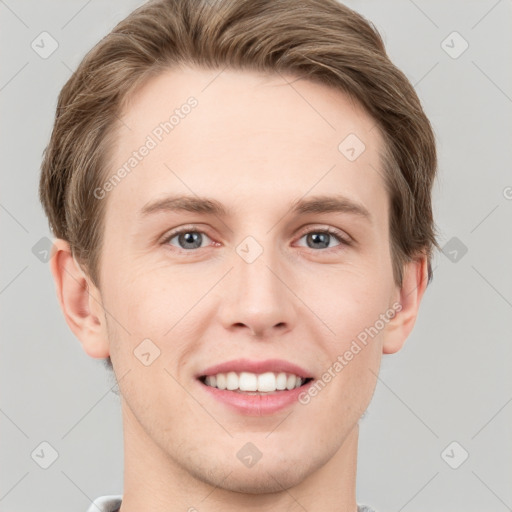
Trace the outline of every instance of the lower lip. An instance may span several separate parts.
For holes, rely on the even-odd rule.
[[[312,380],[306,384],[297,388],[290,390],[277,391],[273,393],[249,394],[220,389],[206,385],[199,381],[199,385],[208,393],[217,400],[227,405],[238,412],[246,415],[255,416],[260,416],[272,414],[282,410],[298,402],[298,398],[300,394],[307,391],[310,386],[314,381]]]

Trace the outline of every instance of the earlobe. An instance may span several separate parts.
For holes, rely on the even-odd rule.
[[[66,321],[71,330],[80,341],[86,353],[93,358],[107,358],[109,354],[109,349],[106,326],[101,314],[103,310],[100,293],[80,268],[71,254],[69,243],[62,239],[56,239],[53,246],[50,266],[56,288],[57,296]]]
[[[418,314],[420,303],[428,283],[428,264],[426,256],[422,256],[407,263],[404,267],[402,287],[399,291],[399,301],[401,308],[389,323],[386,328],[385,339],[383,343],[383,354],[391,354],[397,352],[402,348],[405,342],[412,331]]]

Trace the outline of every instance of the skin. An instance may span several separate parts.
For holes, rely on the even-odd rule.
[[[427,261],[421,254],[405,266],[403,286],[399,289],[393,278],[388,229],[389,203],[382,178],[379,154],[383,141],[372,119],[342,92],[288,75],[183,68],[164,72],[137,89],[125,106],[109,166],[113,174],[154,129],[190,96],[197,98],[199,105],[108,194],[100,273],[101,291],[74,262],[66,240],[56,240],[51,265],[59,300],[67,322],[89,356],[102,359],[111,356],[121,393],[125,452],[124,493],[121,512],[197,510],[208,511],[356,511],[355,484],[359,420],[372,398],[382,354],[398,352],[413,328],[427,281]],[[204,392],[194,375],[208,366],[241,357],[259,360],[276,357],[298,364],[319,378],[365,328],[371,326],[396,302],[402,309],[307,405],[297,403],[269,416],[249,416],[233,411]],[[202,213],[165,211],[143,218],[138,213],[147,203],[171,193],[214,198],[232,211],[226,218]],[[367,208],[372,220],[346,212],[290,214],[293,200],[336,192]],[[186,249],[178,237],[164,241],[173,229],[194,223],[202,236],[194,249]],[[339,143],[352,132],[365,142],[366,150],[352,163],[338,149]],[[147,367],[133,354],[135,348],[147,337],[160,349],[160,356]],[[326,249],[305,234],[330,227],[353,239],[349,246],[331,236]],[[251,264],[238,255],[237,246],[250,235],[264,250]],[[260,460],[248,469],[236,454],[249,441],[263,454]]]

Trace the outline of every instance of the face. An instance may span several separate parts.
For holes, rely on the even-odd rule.
[[[205,482],[235,491],[266,492],[298,484],[341,453],[344,441],[353,432],[373,393],[390,316],[398,296],[392,273],[388,227],[389,209],[379,155],[383,142],[373,120],[342,92],[292,76],[182,68],[155,77],[132,95],[117,129],[118,143],[112,153],[109,169],[120,178],[96,193],[107,203],[101,273],[101,299],[106,312],[108,345],[122,396],[126,434],[142,451]]]

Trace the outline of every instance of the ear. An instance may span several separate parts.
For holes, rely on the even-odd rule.
[[[418,313],[420,303],[427,286],[428,280],[428,264],[426,256],[422,255],[405,264],[404,268],[402,286],[397,292],[397,301],[402,307],[389,322],[386,328],[385,340],[383,343],[383,354],[390,354],[398,352],[403,346],[414,326]]]
[[[77,338],[81,341],[83,348],[88,355],[94,358],[107,358],[109,354],[109,348],[105,317],[100,292],[77,264],[71,253],[69,243],[62,239],[54,240],[50,262],[51,270],[56,287],[57,296],[66,321],[68,325]]]

